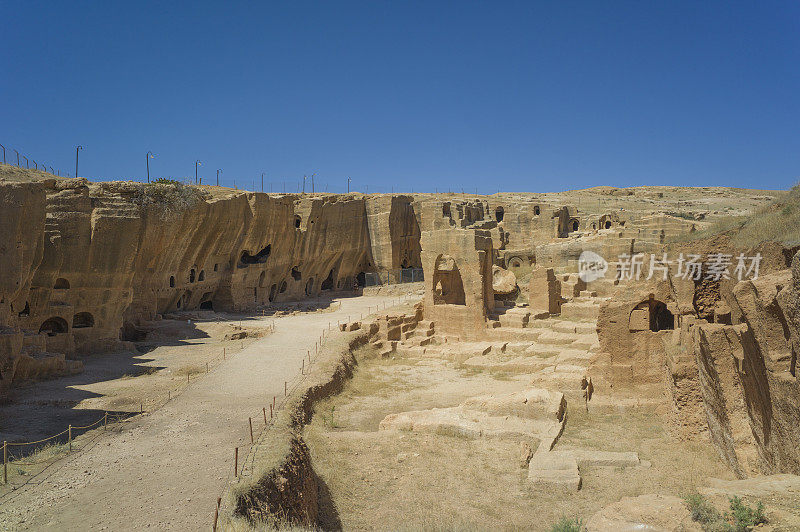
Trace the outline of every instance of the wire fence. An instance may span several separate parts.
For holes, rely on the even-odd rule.
[[[378,286],[407,283],[418,282],[424,281],[424,273],[422,268],[402,268],[388,270],[384,272],[373,272],[365,274],[365,286],[369,287],[374,286]]]
[[[148,167],[145,174],[130,176],[118,176],[107,179],[94,177],[99,181],[116,180],[147,182],[162,178],[173,180],[189,184],[216,185],[245,191],[281,194],[305,194],[344,193],[383,194],[430,193],[478,195],[479,187],[466,188],[462,187],[438,188],[415,187],[401,182],[365,182],[345,176],[335,179],[320,180],[316,174],[296,177],[276,178],[265,174],[251,177],[232,177],[221,171],[210,170],[211,174],[202,175],[206,167],[201,167],[195,175],[176,177],[165,175],[159,175]],[[67,171],[51,165],[48,161],[31,157],[19,150],[0,144],[3,163],[22,168],[37,170],[64,177],[76,177],[77,173],[70,161]],[[484,194],[491,194],[501,190],[493,188],[489,190],[480,190]],[[148,154],[147,164],[153,158]]]

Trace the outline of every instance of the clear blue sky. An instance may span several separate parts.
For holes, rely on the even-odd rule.
[[[209,182],[220,167],[225,185],[250,183],[266,171],[266,183],[286,180],[293,191],[298,178],[315,172],[331,191],[342,191],[349,175],[354,189],[374,191],[408,190],[553,191],[601,185],[665,184],[787,188],[800,178],[800,1],[472,2],[414,1],[238,2],[48,2],[7,0],[0,5],[0,142],[36,160],[65,172],[74,172],[75,144],[83,144],[79,174],[95,179],[145,178],[145,153],[152,149],[151,176],[194,176],[194,160],[202,159],[201,175]]]

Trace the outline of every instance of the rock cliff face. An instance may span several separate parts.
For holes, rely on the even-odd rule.
[[[364,283],[366,273],[420,265],[419,232],[411,198],[406,196],[319,195],[315,196],[272,195],[213,188],[114,182],[101,183],[53,178],[18,182],[0,181],[0,359],[0,395],[23,377],[75,369],[64,354],[106,351],[121,347],[121,341],[141,339],[140,324],[162,313],[186,309],[250,311],[274,302],[304,298]]]

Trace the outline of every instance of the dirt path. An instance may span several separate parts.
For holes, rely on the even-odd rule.
[[[376,296],[341,299],[341,307],[334,312],[310,313],[275,318],[275,333],[252,344],[191,385],[178,397],[160,409],[128,424],[121,432],[108,434],[88,449],[64,459],[52,473],[43,475],[0,502],[0,527],[4,530],[42,529],[103,530],[161,529],[206,530],[210,527],[217,497],[221,495],[233,467],[233,448],[249,446],[248,416],[253,416],[255,425],[262,408],[284,393],[284,381],[296,379],[303,358],[329,323],[347,319],[348,315],[356,319],[371,306],[392,302],[392,298]]]

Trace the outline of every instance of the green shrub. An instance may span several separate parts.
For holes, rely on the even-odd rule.
[[[583,520],[579,518],[569,518],[565,516],[550,527],[550,532],[583,532],[585,529]]]
[[[699,493],[694,492],[684,496],[683,498],[691,514],[693,520],[700,523],[705,532],[747,532],[757,525],[766,522],[763,503],[759,501],[754,509],[745,505],[737,495],[730,498],[730,512],[726,512],[724,516]]]
[[[708,524],[721,519],[722,517],[715,507],[708,502],[703,496],[696,492],[686,494],[683,498],[689,510],[693,520],[702,524]]]
[[[747,532],[757,525],[766,522],[763,503],[759,501],[754,509],[744,504],[737,495],[729,499],[730,503],[730,512],[726,512],[725,516],[728,521],[733,521],[733,526],[732,530],[736,532]]]

